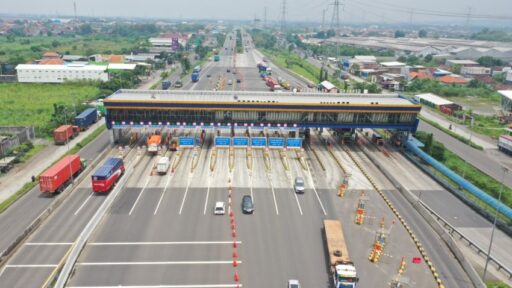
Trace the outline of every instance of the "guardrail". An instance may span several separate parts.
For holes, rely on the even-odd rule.
[[[433,215],[436,219],[438,221],[442,222],[442,225],[447,229],[449,234],[453,236],[454,233],[458,235],[460,240],[464,240],[468,243],[469,247],[476,248],[478,255],[482,254],[487,257],[488,255],[485,249],[476,244],[472,241],[463,233],[459,231],[446,220],[438,214],[432,209],[422,201],[418,202]],[[512,271],[502,263],[491,255],[489,258],[497,267],[498,271],[502,271],[507,273],[509,279],[512,278]]]
[[[453,253],[455,257],[462,267],[468,277],[475,287],[482,288],[487,287],[473,267],[465,257],[449,233],[447,234],[441,224],[433,218],[427,209],[421,209],[425,207],[423,206],[416,205],[417,211],[425,220],[439,236]],[[366,148],[360,146],[360,149],[373,163],[378,169],[406,199],[413,207],[417,201],[412,197],[412,193],[402,185],[400,183],[388,170],[381,165],[379,160],[369,153]]]
[[[0,267],[4,265],[7,261],[27,238],[59,207],[72,193],[81,181],[86,177],[89,172],[99,164],[100,160],[110,153],[111,149],[107,149],[99,155],[92,161],[89,164],[74,180],[74,183],[68,186],[55,201],[52,202],[48,208],[47,208],[33,220],[27,228],[10,244],[5,250],[0,253]]]

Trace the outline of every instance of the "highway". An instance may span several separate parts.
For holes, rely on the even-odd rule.
[[[134,172],[120,188],[121,192],[87,243],[77,262],[67,287],[120,287],[127,286],[150,287],[236,287],[235,272],[243,287],[281,287],[291,278],[299,279],[304,287],[330,287],[330,277],[322,231],[322,219],[338,219],[342,221],[351,257],[357,268],[361,288],[387,286],[396,277],[402,257],[407,261],[407,268],[401,280],[411,287],[436,287],[434,278],[424,261],[413,265],[410,260],[421,255],[408,233],[399,223],[380,195],[375,192],[371,184],[343,150],[336,144],[330,153],[324,140],[330,138],[329,134],[312,133],[311,142],[305,152],[305,161],[301,162],[296,151],[269,150],[268,155],[262,150],[253,149],[251,157],[246,149],[233,150],[213,148],[214,131],[207,131],[204,144],[197,151],[186,147],[177,152],[166,152],[175,166],[165,175],[155,175],[153,167],[160,156],[148,156],[143,149],[138,157],[135,148],[127,158],[128,166],[137,163]],[[0,271],[0,287],[40,287],[71,246],[105,197],[92,194],[88,175],[79,187],[23,245]],[[376,181],[406,218],[411,227],[421,230],[418,234],[447,287],[471,287],[465,275],[438,237],[400,196],[395,189],[365,157],[353,151]],[[234,68],[243,81],[218,87],[225,90],[269,90],[259,78],[256,66],[261,56],[249,41],[247,53],[231,55],[230,48],[237,45],[228,36],[219,62],[207,62],[202,68],[200,81],[196,83],[185,82],[182,89],[211,90],[216,86],[212,79],[236,77],[226,67]],[[367,260],[382,218],[387,239],[383,255],[377,264]],[[228,215],[214,216],[212,210],[216,201],[224,201],[236,219],[232,227]],[[242,195],[252,195],[256,211],[251,215],[242,214],[240,206]],[[367,208],[364,225],[355,225],[355,209],[360,199],[364,199]],[[304,195],[295,195],[292,182],[298,175],[307,181]],[[335,194],[344,176],[350,176],[349,189],[342,199]],[[108,147],[108,134],[104,133],[104,146],[98,139],[87,153],[99,153]],[[199,133],[198,129],[178,129],[173,136]],[[292,77],[271,66],[276,74]],[[298,85],[302,81],[289,79]]]

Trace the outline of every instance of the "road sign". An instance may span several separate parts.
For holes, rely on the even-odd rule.
[[[193,142],[195,142],[193,137],[179,137],[179,143],[180,147],[193,147],[195,143]]]
[[[233,145],[236,147],[247,147],[249,143],[249,141],[248,137],[234,137],[233,140]]]
[[[284,146],[284,138],[269,138],[269,147],[272,148],[283,148]]]
[[[227,137],[215,137],[215,146],[220,147],[229,147],[231,144],[231,138]]]
[[[268,140],[264,137],[253,137],[255,138],[251,138],[251,146],[254,148],[262,148],[266,147],[267,141]]]
[[[298,138],[288,138],[286,142],[287,149],[288,148],[293,149],[300,149],[302,146],[302,139]]]

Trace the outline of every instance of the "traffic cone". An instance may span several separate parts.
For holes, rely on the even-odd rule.
[[[238,274],[235,270],[234,276],[234,280],[235,282],[239,282],[240,279]]]
[[[238,256],[235,250],[233,253],[233,258],[237,258]]]
[[[237,261],[235,258],[233,261],[233,267],[237,267],[238,263],[237,265]],[[236,280],[235,279],[235,281],[236,281]]]
[[[232,237],[235,238],[236,236],[236,231],[234,228],[232,231]]]
[[[235,230],[235,225],[233,222],[231,225],[232,230]]]
[[[237,244],[236,239],[234,239],[233,244],[233,248],[237,248]]]

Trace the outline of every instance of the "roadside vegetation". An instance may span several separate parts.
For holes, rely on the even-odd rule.
[[[487,282],[486,284],[487,288],[512,288],[511,286],[506,284],[507,283],[499,282],[491,281],[493,282]]]
[[[483,150],[483,147],[456,133],[442,126],[436,122],[428,119],[419,115],[418,114],[418,118],[419,118],[423,121],[433,126],[447,134],[458,140],[463,143],[468,145],[474,148],[479,150]]]
[[[446,149],[443,144],[433,139],[432,134],[419,131],[415,135],[416,138],[425,144],[424,151],[431,156],[461,176],[464,175],[464,178],[483,191],[495,198],[498,198],[500,189],[502,189],[502,184],[498,181],[474,167],[452,152]],[[503,192],[501,201],[509,207],[512,207],[512,189],[506,186],[503,187]],[[468,192],[467,194],[476,200],[473,195]]]

